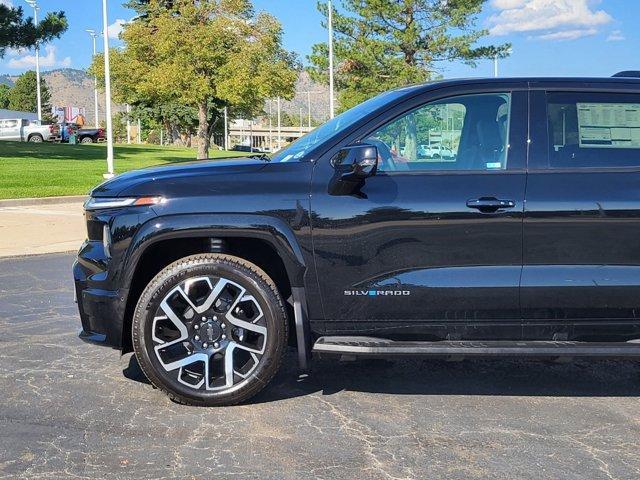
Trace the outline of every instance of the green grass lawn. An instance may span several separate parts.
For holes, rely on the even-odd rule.
[[[105,144],[95,145],[35,144],[2,141],[0,145],[0,199],[15,198],[44,197],[87,194],[91,188],[103,181],[102,175],[106,172],[106,148]],[[145,145],[115,145],[115,169],[117,174],[132,170],[150,166],[189,161],[196,159],[196,149]],[[212,158],[242,155],[234,152],[223,152],[211,150],[210,154]]]

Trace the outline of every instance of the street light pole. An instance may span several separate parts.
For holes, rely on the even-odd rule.
[[[277,97],[277,122],[278,136],[277,149],[280,150],[282,146],[282,135],[281,114],[281,97]]]
[[[496,54],[494,57],[494,76],[496,79],[499,75],[498,66],[498,57]]]
[[[98,99],[98,90],[97,77],[98,76],[94,75],[94,102],[95,124],[95,128],[99,128],[99,122]],[[89,29],[85,31],[87,31],[92,38],[93,42],[93,56],[95,60],[97,54],[96,41],[98,34],[93,29]]]
[[[109,51],[108,28],[108,15],[107,0],[102,0],[103,26],[104,54],[105,82],[106,104],[106,117],[107,139],[107,173],[103,175],[106,179],[114,177],[114,160],[113,137],[113,131],[111,107],[111,85],[110,70]]]
[[[229,143],[228,124],[229,121],[228,116],[228,107],[224,107],[224,147],[225,151],[229,150]]]
[[[270,153],[273,153],[273,131],[272,110],[272,100],[270,99],[268,100],[269,112],[269,145]]]
[[[334,69],[333,32],[333,12],[332,1],[328,0],[328,19],[329,41],[329,79],[330,87],[329,85],[330,93],[330,118],[335,118],[334,87]]]
[[[307,91],[308,109],[308,127],[310,131],[311,129],[312,124],[311,107],[311,91]]]
[[[41,86],[39,58],[39,41],[37,41],[35,45],[35,55],[36,71],[37,93],[37,108],[38,120],[42,120],[42,111],[41,90]],[[38,24],[38,14],[39,8],[36,0],[25,0],[25,2],[31,6],[34,10],[34,23],[37,30]]]

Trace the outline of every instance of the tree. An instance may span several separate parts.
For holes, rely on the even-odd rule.
[[[67,20],[63,12],[56,12],[48,13],[44,19],[39,24],[36,28],[31,17],[24,18],[24,13],[22,7],[11,7],[4,4],[0,4],[0,59],[4,56],[7,48],[29,48],[34,46],[38,43],[46,42],[59,37],[67,30],[68,26]]]
[[[293,93],[297,77],[295,56],[282,48],[282,30],[278,20],[265,13],[255,14],[250,0],[134,0],[127,5],[140,15],[125,27],[122,37],[126,49],[112,51],[112,79],[115,99],[134,105],[159,106],[163,105],[188,107],[197,110],[198,158],[207,158],[212,129],[220,118],[225,107],[252,115],[262,110],[265,99],[278,96],[289,98]],[[100,75],[103,60],[99,56],[91,69]]]
[[[37,112],[37,83],[35,71],[27,71],[18,78],[9,93],[9,101],[8,108],[12,110],[31,112]],[[42,109],[43,113],[47,113],[51,111],[50,101],[51,95],[45,80],[41,77],[41,95]]]
[[[474,46],[489,32],[475,29],[476,20],[486,0],[343,0],[345,13],[334,12],[335,56],[337,63],[336,84],[339,95],[340,109],[346,110],[377,94],[390,89],[431,80],[437,75],[436,63],[457,60],[473,65],[481,58],[507,57],[510,45],[490,46]],[[328,82],[328,46],[324,43],[314,45],[309,59],[312,64],[309,71],[314,79]],[[322,1],[317,7],[327,18],[329,9]]]
[[[0,84],[0,109],[7,109],[9,105],[9,94],[11,90],[11,89],[8,85],[4,84]]]

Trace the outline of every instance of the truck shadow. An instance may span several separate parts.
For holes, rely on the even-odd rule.
[[[450,395],[569,397],[640,397],[640,364],[631,360],[578,359],[568,361],[500,358],[482,359],[468,359],[455,362],[437,359],[405,359],[387,360],[363,359],[351,362],[343,362],[333,358],[314,359],[311,373],[306,376],[300,376],[296,368],[294,352],[289,352],[280,371],[269,386],[246,404],[273,402],[313,394],[332,395],[343,391],[405,395],[422,395],[427,396]],[[135,381],[149,383],[137,363],[135,356],[131,356],[128,367],[123,370],[125,377]]]

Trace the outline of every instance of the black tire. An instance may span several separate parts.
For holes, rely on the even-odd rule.
[[[44,140],[43,136],[39,134],[34,134],[29,137],[28,141],[32,143],[42,143]]]
[[[142,369],[152,384],[164,392],[176,402],[197,406],[216,406],[233,405],[253,397],[267,385],[278,371],[284,354],[288,336],[288,325],[284,303],[273,281],[256,265],[236,257],[218,254],[200,254],[181,259],[162,270],[147,286],[141,295],[134,313],[132,328],[132,339],[135,354]],[[172,359],[164,364],[162,349],[185,349],[184,359],[202,355],[207,343],[195,336],[184,337],[178,332],[178,339],[165,341],[157,338],[177,325],[161,315],[168,315],[164,309],[174,298],[188,307],[182,310],[171,306],[170,311],[181,321],[184,328],[194,335],[199,332],[213,343],[212,328],[203,322],[198,331],[192,329],[209,314],[209,324],[216,317],[209,311],[215,309],[221,319],[215,328],[223,327],[215,334],[228,333],[216,338],[225,340],[215,344],[217,348],[226,342],[230,345],[223,350],[208,356],[208,363],[199,362],[181,366],[178,372],[168,370],[166,366],[176,364]],[[261,340],[263,352],[258,361],[253,353],[245,377],[241,377],[235,370],[236,354],[248,354],[243,349],[229,347],[242,344],[245,334],[247,339],[253,335]],[[215,380],[208,366],[223,363],[223,379],[229,370],[233,379],[232,387],[215,391],[209,390],[209,383]],[[206,308],[208,298],[214,298],[214,304],[208,312],[198,313],[186,304],[185,299],[192,294],[189,289],[198,290],[194,285],[206,285],[207,277],[209,281],[205,289],[212,290],[190,304],[198,308]],[[256,302],[261,313],[255,321],[250,319],[244,323],[252,326],[247,330],[236,327],[238,319],[233,314],[234,324],[230,320],[231,309],[244,315],[244,310],[254,311]],[[235,300],[221,301],[222,295],[213,293],[220,281],[225,281],[225,289],[229,288],[229,298],[240,291]],[[265,330],[264,338],[252,332],[251,327]],[[229,351],[233,361],[231,368],[227,367],[226,359]],[[187,367],[197,369],[199,364],[203,372],[183,371]],[[203,384],[207,375],[206,384],[196,388],[192,383],[198,380]],[[238,331],[246,332],[236,339]],[[188,320],[188,310],[194,312]],[[184,283],[191,279],[190,288]],[[239,307],[250,302],[248,307]],[[235,290],[238,286],[245,290]]]
[[[83,137],[80,141],[80,143],[85,144],[90,144],[94,143],[94,141],[92,137]]]

